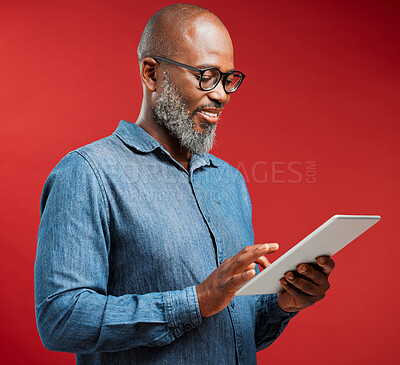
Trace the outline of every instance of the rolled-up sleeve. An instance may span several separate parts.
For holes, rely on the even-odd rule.
[[[107,288],[109,273],[108,258],[110,250],[109,212],[107,204],[107,198],[95,170],[86,159],[76,151],[66,156],[56,167],[50,175],[44,187],[41,202],[41,222],[39,227],[37,253],[35,265],[35,301],[38,330],[44,345],[50,350],[82,353],[98,351],[119,351],[141,346],[163,346],[170,343],[187,331],[199,325],[202,321],[197,300],[196,290],[194,286],[181,290],[138,295],[134,293],[117,296],[108,295]]]

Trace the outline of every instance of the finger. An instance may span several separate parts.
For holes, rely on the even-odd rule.
[[[304,293],[299,289],[294,286],[290,283],[284,278],[281,278],[280,281],[281,285],[285,291],[286,291],[292,296],[298,299],[299,299],[305,296],[306,294]]]
[[[232,276],[227,282],[228,290],[233,291],[234,291],[238,290],[240,286],[244,284],[246,282],[254,277],[256,273],[254,269],[252,269]]]
[[[298,265],[297,270],[301,275],[306,277],[316,284],[318,285],[322,285],[326,283],[327,281],[327,276],[323,273],[319,267],[317,269],[311,265],[307,264],[302,264]]]
[[[276,243],[270,243],[256,244],[249,247],[258,247],[267,245],[269,249],[267,253],[271,253],[276,252],[279,248],[279,244],[275,242]]]
[[[287,272],[285,275],[285,279],[292,285],[298,289],[302,292],[311,296],[318,297],[322,296],[324,294],[324,290],[320,286],[305,278],[294,275],[293,272]]]
[[[312,296],[311,296],[303,292],[299,289],[294,286],[290,283],[284,278],[282,278],[280,282],[284,290],[285,291],[295,299],[297,309],[301,309],[311,305],[323,298],[319,298]]]
[[[255,269],[256,265],[256,263],[253,263],[249,265],[242,271],[244,272],[254,269]]]
[[[268,253],[275,252],[280,246],[276,243],[268,243],[266,244],[261,244],[249,246],[244,247],[241,251],[232,258],[227,264],[230,265],[230,270],[234,273],[239,273],[243,271],[247,266],[254,262],[260,257]]]
[[[244,269],[244,271],[247,271],[255,268],[257,264],[265,268],[270,265],[270,263],[268,259],[264,256],[260,256],[259,258],[255,260],[255,262],[251,264]]]
[[[335,262],[329,257],[327,256],[322,256],[317,258],[317,264],[322,268],[322,272],[327,275],[328,275],[331,273],[335,266]]]
[[[255,262],[255,263],[259,265],[264,269],[270,265],[270,263],[266,256],[262,256],[258,258]]]

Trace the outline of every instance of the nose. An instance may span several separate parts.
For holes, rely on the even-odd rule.
[[[230,98],[230,94],[227,94],[224,89],[222,82],[222,77],[221,80],[220,80],[215,88],[208,92],[208,97],[212,100],[213,100],[217,101],[223,105],[224,105],[228,102]]]

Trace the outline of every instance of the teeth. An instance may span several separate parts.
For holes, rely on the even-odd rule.
[[[213,117],[218,117],[218,114],[208,112],[202,111],[200,112],[208,116]]]

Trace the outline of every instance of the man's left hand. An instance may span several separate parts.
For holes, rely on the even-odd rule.
[[[281,286],[285,290],[278,295],[278,303],[281,309],[287,312],[295,312],[312,305],[324,298],[327,290],[329,289],[330,285],[328,278],[335,265],[334,261],[329,257],[323,256],[317,258],[317,264],[312,265],[303,263],[297,266],[297,271],[290,271],[285,274],[285,277],[280,280]]]

